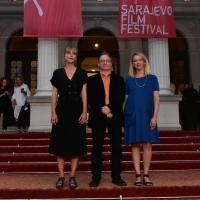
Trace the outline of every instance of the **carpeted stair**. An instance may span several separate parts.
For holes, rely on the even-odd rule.
[[[16,133],[0,134],[0,174],[10,176],[12,175],[21,176],[21,174],[28,175],[32,174],[33,177],[39,174],[53,174],[57,177],[58,170],[55,156],[48,154],[48,149],[50,133],[42,132],[37,133]],[[153,154],[151,166],[151,172],[154,172],[162,174],[165,172],[174,173],[186,171],[196,171],[200,170],[200,131],[160,131],[160,138],[161,144],[153,144]],[[80,157],[80,159],[77,172],[84,176],[90,172],[91,166],[92,134],[87,132],[87,144],[88,154],[84,156]],[[130,146],[122,145],[123,158],[122,169],[125,175],[133,172],[133,165],[130,151],[131,151]],[[166,192],[161,196],[171,196],[169,187],[164,188],[160,186],[159,187],[147,188],[136,188],[140,191],[144,193],[140,195],[152,197],[161,195],[161,190]],[[110,144],[108,135],[106,132],[103,150],[103,172],[110,172]],[[182,188],[182,194],[189,196],[200,195],[200,185],[191,188],[191,195],[187,188],[189,187]],[[103,195],[98,195],[97,190],[95,191],[88,187],[80,188],[80,192],[84,192],[81,190],[86,190],[86,196],[89,197],[105,196]],[[126,194],[129,196],[139,196],[131,192],[137,189],[132,185],[131,191],[129,187],[120,189],[121,194]],[[67,196],[62,190],[58,198],[74,197],[73,198],[81,196],[81,193],[74,195],[78,192],[69,193]],[[0,200],[3,193],[5,198],[13,198],[12,194],[9,194],[10,188],[1,190],[0,187]],[[109,196],[108,187],[99,188],[99,192],[102,192],[108,195],[109,198],[114,195]],[[67,157],[65,167],[65,171],[70,172],[70,161]],[[15,198],[26,198],[26,191],[19,190],[22,191],[17,193],[22,195]],[[50,189],[53,195],[52,198],[56,198],[56,194],[57,190]],[[117,192],[120,188],[113,188],[112,194]],[[42,197],[50,199],[48,191],[48,195]],[[89,175],[89,179],[87,181],[89,182],[91,175]],[[175,191],[174,195],[179,195]],[[37,198],[42,198],[38,194]],[[180,187],[176,185],[173,187]],[[36,198],[33,196],[29,198]],[[141,163],[141,169],[142,167],[142,161]],[[151,194],[156,193],[157,188],[157,194]],[[40,191],[42,195],[44,193]]]
[[[34,173],[41,172],[46,173],[53,172],[57,173],[57,165],[55,156],[48,154],[48,149],[50,133],[44,133],[31,133],[23,134],[13,133],[0,135],[0,172],[5,172]],[[200,169],[200,132],[169,131],[160,131],[160,136],[161,144],[153,144],[153,155],[151,167],[151,170],[177,170]],[[88,154],[84,156],[80,157],[80,162],[78,167],[78,171],[90,171],[91,167],[92,134],[88,132],[87,137],[87,144]],[[110,155],[111,149],[109,143],[109,137],[106,133],[103,150],[103,171],[110,171]],[[131,150],[130,146],[122,145],[123,157],[123,162],[122,167],[123,171],[133,170],[133,166],[131,158]],[[65,167],[66,171],[70,171],[70,160],[66,158],[66,165]]]

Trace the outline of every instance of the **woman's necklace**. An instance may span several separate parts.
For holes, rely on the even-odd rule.
[[[136,81],[136,77],[134,77],[135,82],[138,87],[140,88],[145,86],[146,85],[147,77],[147,75],[145,81],[143,85],[139,85]]]

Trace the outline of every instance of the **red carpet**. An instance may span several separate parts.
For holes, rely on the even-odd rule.
[[[49,198],[117,198],[121,195],[125,198],[133,199],[141,197],[140,199],[150,198],[165,198],[170,197],[175,199],[179,197],[185,199],[185,197],[194,199],[200,199],[200,131],[187,132],[185,131],[160,131],[161,144],[157,145],[153,145],[153,155],[150,174],[151,179],[154,183],[154,187],[136,187],[133,185],[134,179],[134,174],[133,165],[131,160],[130,147],[123,145],[123,170],[122,175],[123,179],[127,181],[128,187],[119,187],[112,184],[110,176],[110,153],[109,138],[105,139],[103,151],[103,160],[104,158],[103,171],[104,171],[100,186],[97,188],[89,188],[88,184],[91,178],[90,170],[91,166],[91,159],[90,155],[92,147],[91,133],[87,133],[88,139],[88,154],[80,158],[77,175],[77,179],[79,186],[75,191],[69,190],[67,186],[67,179],[70,168],[70,162],[66,158],[65,172],[66,170],[66,187],[61,190],[55,189],[55,183],[58,175],[58,171],[55,156],[48,154],[49,133],[34,133],[20,134],[16,133],[0,134],[0,199],[38,198],[42,199]]]

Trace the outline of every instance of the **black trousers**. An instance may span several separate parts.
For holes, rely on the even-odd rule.
[[[112,179],[119,178],[121,173],[122,157],[122,149],[121,145],[122,141],[122,129],[121,127],[117,127],[112,124],[108,121],[111,121],[108,119],[106,125],[101,127],[102,128],[92,128],[93,141],[92,160],[92,175],[93,175],[92,179],[101,179],[102,167],[102,154],[104,139],[106,131],[106,127],[108,129],[110,140],[112,154],[111,152],[111,175]]]
[[[17,120],[18,124],[18,129],[21,129],[21,127],[24,129],[26,129],[27,119],[26,115],[26,111],[24,109],[22,105],[22,107],[18,117],[18,122]]]
[[[7,130],[8,119],[9,113],[9,105],[3,105],[1,106],[0,107],[0,114],[3,113],[3,124],[2,128],[3,130]]]
[[[197,107],[193,107],[189,108],[190,107],[186,107],[184,108],[185,122],[185,129],[183,130],[197,130],[197,126],[198,122],[197,117]]]

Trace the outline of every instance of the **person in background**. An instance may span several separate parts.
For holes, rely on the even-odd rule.
[[[179,100],[179,122],[181,126],[181,129],[184,130],[185,128],[185,122],[184,107],[183,101],[182,98],[180,102]],[[184,83],[180,83],[178,86],[176,93],[176,95],[182,95],[182,97],[185,89],[185,85]]]
[[[170,81],[170,85],[171,91],[174,95],[176,91],[176,86],[171,82]]]
[[[14,106],[14,116],[18,124],[18,131],[19,133],[22,132],[26,133],[26,123],[27,125],[26,118],[27,120],[26,115],[27,103],[26,101],[27,97],[31,95],[28,85],[24,83],[24,80],[22,76],[19,75],[15,77],[15,83],[14,92],[12,96],[11,100]],[[21,129],[22,127],[23,129],[23,130]]]
[[[157,121],[159,106],[159,84],[156,76],[150,74],[149,69],[149,64],[147,59],[145,55],[139,52],[137,52],[132,55],[130,63],[129,72],[129,77],[125,80],[126,88],[126,94],[124,106],[124,113],[125,123],[124,128],[125,132],[124,139],[126,145],[131,145],[131,149],[133,164],[135,168],[136,174],[136,180],[134,183],[135,186],[142,186],[143,184],[146,186],[152,186],[153,184],[149,178],[149,170],[151,162],[152,154],[152,143],[159,143],[159,136],[158,132]],[[140,147],[141,143],[143,148],[143,153],[142,157],[143,159],[143,182],[140,170]]]
[[[187,82],[184,87],[184,89],[185,89],[189,88],[189,84]]]
[[[197,107],[198,105],[197,113],[198,117],[197,115],[198,127],[199,131],[200,129],[200,86],[199,84],[198,91],[198,96]]]
[[[75,65],[77,57],[78,50],[70,45],[66,47],[64,54],[65,64],[64,68],[56,69],[53,73],[52,79],[50,80],[53,86],[51,101],[51,120],[52,126],[49,149],[49,153],[55,155],[57,159],[57,163],[59,172],[59,177],[56,183],[56,188],[60,189],[64,187],[65,179],[64,171],[65,157],[71,157],[71,170],[69,180],[69,188],[74,190],[77,186],[77,183],[75,177],[79,159],[80,155],[84,155],[87,153],[86,134],[87,108],[87,95],[86,91],[87,85],[87,73],[82,69],[76,67]]]
[[[112,65],[112,61],[111,57],[109,53],[104,51],[100,55],[98,59],[98,65],[100,72],[95,75],[89,77],[88,82],[88,90],[89,118],[88,126],[92,128],[93,145],[92,154],[92,179],[88,186],[93,187],[98,187],[101,179],[102,167],[102,155],[103,143],[107,127],[109,133],[111,145],[111,173],[112,183],[121,186],[127,186],[126,182],[122,180],[121,176],[122,154],[121,144],[122,138],[123,113],[122,106],[124,101],[125,95],[125,85],[123,77],[120,76],[111,71]]]
[[[184,83],[180,83],[182,84],[179,84],[177,89],[176,92],[177,95],[183,95],[183,94],[185,87]]]
[[[2,77],[0,80],[0,119],[1,117],[1,113],[3,113],[3,120],[2,133],[6,133],[8,121],[8,116],[10,104],[10,93],[8,87],[8,81],[6,77]]]
[[[185,130],[197,130],[197,110],[198,94],[197,90],[193,88],[193,83],[189,83],[188,86],[187,90],[186,88],[183,94],[184,113],[185,117],[185,123],[186,123],[184,131]]]

